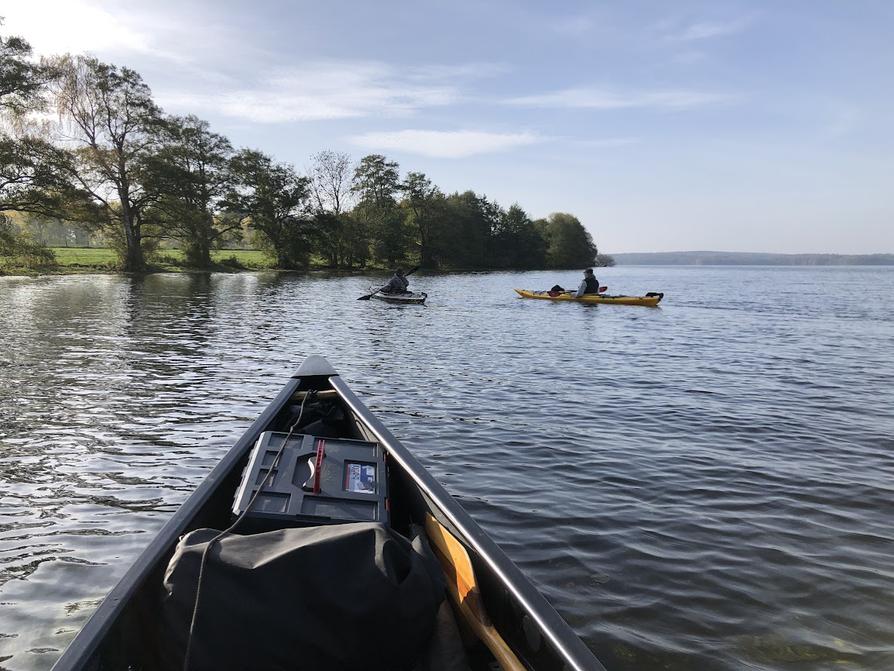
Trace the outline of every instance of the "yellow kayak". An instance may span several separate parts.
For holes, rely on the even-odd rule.
[[[592,304],[609,304],[656,307],[665,294],[650,292],[644,296],[604,295],[588,294],[580,297],[575,297],[573,292],[558,292],[536,291],[521,289],[514,289],[522,298],[542,299],[556,301],[571,301]]]

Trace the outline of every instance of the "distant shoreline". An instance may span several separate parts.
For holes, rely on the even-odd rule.
[[[618,266],[627,265],[683,265],[688,266],[719,265],[790,266],[894,266],[894,254],[872,254],[854,255],[832,254],[790,254],[704,251],[685,251],[680,252],[628,253],[615,253],[611,254]]]

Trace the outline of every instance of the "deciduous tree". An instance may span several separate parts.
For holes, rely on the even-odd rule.
[[[546,256],[546,242],[535,227],[533,222],[518,204],[514,204],[500,215],[496,228],[492,230],[491,246],[492,250],[490,261],[492,266],[500,268],[527,269],[543,268]]]
[[[211,251],[219,239],[240,226],[239,218],[220,213],[220,203],[233,188],[233,177],[229,164],[234,151],[227,138],[211,131],[207,122],[191,115],[184,117],[170,117],[165,120],[162,147],[152,159],[148,178],[152,181],[151,188],[160,195],[152,210],[164,234],[181,242],[184,248],[187,263],[195,267],[206,268],[211,265]]]
[[[151,92],[138,73],[133,70],[103,63],[92,57],[66,56],[55,62],[61,76],[54,92],[58,109],[63,119],[61,140],[74,146],[74,165],[71,176],[73,183],[79,190],[88,194],[101,214],[103,224],[117,228],[116,236],[120,241],[124,271],[141,271],[145,269],[143,246],[143,220],[147,209],[158,200],[159,194],[149,186],[154,183],[147,173],[151,168],[151,159],[159,149],[161,138],[161,113],[152,99]]]
[[[547,243],[547,265],[551,268],[580,268],[595,265],[597,253],[597,248],[590,234],[576,217],[567,213],[553,213],[547,219],[537,220],[536,226]]]
[[[231,162],[235,186],[224,202],[224,209],[231,214],[250,221],[250,226],[262,235],[277,259],[279,268],[305,268],[309,262],[310,246],[309,239],[312,227],[309,179],[298,175],[291,165],[274,162],[272,158],[259,151],[246,149],[238,152]]]
[[[330,266],[337,267],[348,265],[348,257],[354,257],[351,252],[354,223],[346,215],[353,201],[352,179],[353,169],[349,154],[325,150],[311,156],[310,181],[316,225],[315,231],[321,253],[327,260]]]
[[[74,165],[72,153],[34,135],[24,135],[18,138],[11,135],[0,135],[0,211],[6,210],[27,212],[60,218],[75,214],[86,205],[83,194],[72,185],[71,178]]]
[[[31,58],[31,47],[23,38],[12,36],[0,36],[0,212],[7,211],[29,212],[52,216],[71,209],[70,198],[73,192],[67,179],[72,157],[63,149],[54,146],[36,133],[27,122],[25,113],[45,108],[44,88],[51,75],[51,69],[44,63],[35,63]],[[8,219],[3,218],[2,241],[5,255],[30,259],[41,266],[52,261],[52,253],[19,232]]]
[[[36,63],[31,58],[32,50],[30,45],[25,39],[15,36],[0,36],[0,111],[8,114],[19,115],[31,109],[42,106],[43,102],[41,95],[47,82],[52,75],[52,70],[44,63]]]
[[[373,244],[373,253],[378,260],[393,266],[401,262],[406,258],[408,249],[408,238],[402,217],[397,205],[397,196],[400,189],[398,163],[388,160],[382,155],[374,154],[363,157],[355,170],[353,181],[353,191],[358,195],[359,201],[354,213],[355,218],[368,228]]]
[[[404,199],[403,203],[408,212],[408,221],[416,233],[419,247],[420,265],[424,268],[433,268],[437,266],[434,246],[435,228],[438,221],[438,214],[444,210],[444,197],[440,190],[421,172],[409,172],[403,182],[401,187],[404,193]]]

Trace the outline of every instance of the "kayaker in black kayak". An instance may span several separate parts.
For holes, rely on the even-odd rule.
[[[403,269],[398,268],[389,282],[384,288],[379,291],[382,293],[392,294],[407,293],[409,283],[405,276]]]
[[[599,295],[599,283],[592,268],[587,268],[584,272],[584,276],[574,297],[580,297],[589,294]]]

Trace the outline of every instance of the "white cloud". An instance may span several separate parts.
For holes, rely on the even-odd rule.
[[[744,31],[753,23],[754,18],[749,16],[726,21],[705,21],[693,23],[665,36],[667,40],[673,41],[684,42],[704,40],[735,34]]]
[[[681,110],[733,102],[739,97],[730,94],[685,90],[672,90],[629,92],[617,92],[593,88],[570,88],[553,92],[513,98],[505,101],[509,104],[519,106],[610,110],[638,108],[650,109]]]
[[[315,62],[299,68],[275,72],[262,78],[257,86],[250,88],[239,88],[217,93],[197,93],[159,90],[156,95],[162,105],[173,111],[183,110],[204,112],[211,111],[231,117],[259,123],[276,123],[353,118],[373,116],[392,117],[408,117],[422,109],[449,105],[460,100],[459,80],[487,68],[480,65],[476,71],[470,66],[440,66],[400,68],[377,62],[330,62]]]
[[[506,73],[511,69],[507,64],[491,62],[473,62],[459,64],[445,65],[433,64],[407,67],[401,70],[403,74],[409,81],[423,81],[471,79],[478,79],[497,76]]]
[[[467,130],[451,131],[439,131],[408,129],[394,132],[372,132],[354,136],[350,139],[355,145],[374,150],[389,150],[440,158],[461,158],[481,154],[499,152],[540,142],[546,138],[529,132],[517,133],[497,133]]]
[[[132,27],[126,20],[91,1],[79,0],[18,0],[4,3],[0,13],[5,19],[4,32],[25,37],[31,44],[37,54],[46,55],[65,52],[82,53],[127,50],[144,52],[150,50],[150,41],[145,33]]]
[[[240,36],[238,27],[231,28],[207,19],[206,13],[182,3],[174,8],[161,8],[150,3],[116,3],[112,0],[6,0],[0,0],[0,17],[4,18],[3,33],[24,37],[39,56],[67,53],[88,54],[117,63],[132,65],[132,59],[142,64],[158,59],[168,68],[173,61],[178,69],[169,73],[185,75],[204,81],[219,80],[223,77],[210,64],[222,59],[243,62],[259,52]],[[218,49],[221,44],[228,45],[225,51]]]

